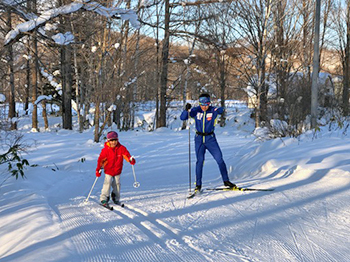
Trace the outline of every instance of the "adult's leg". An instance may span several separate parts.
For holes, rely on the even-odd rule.
[[[205,157],[205,152],[206,148],[204,144],[196,141],[195,145],[196,153],[196,159],[197,157],[196,166],[196,186],[201,186],[202,184],[202,178],[203,168]]]
[[[224,163],[222,152],[217,142],[216,138],[211,138],[206,144],[206,146],[208,150],[216,161],[219,167],[220,171],[223,181],[229,181],[227,168],[225,162]]]

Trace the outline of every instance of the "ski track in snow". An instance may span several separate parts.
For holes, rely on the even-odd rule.
[[[186,236],[181,237],[179,230],[175,229],[160,219],[154,219],[149,214],[142,210],[127,204],[124,208],[115,206],[113,211],[106,210],[102,207],[97,206],[97,202],[92,205],[86,206],[80,205],[76,205],[72,207],[63,207],[59,208],[61,217],[66,231],[68,231],[83,261],[189,261],[214,261],[209,255],[198,253],[188,252],[188,248],[196,249],[191,243]],[[145,242],[141,248],[132,248],[133,242]],[[120,227],[128,227],[120,233]],[[86,216],[80,216],[83,211]],[[132,231],[129,227],[133,227]],[[135,235],[138,236],[135,240]]]
[[[271,261],[297,261],[295,262],[303,261],[307,262],[328,261],[347,261],[347,254],[338,254],[337,258],[333,254],[337,253],[334,248],[333,252],[329,253],[329,245],[327,251],[320,243],[330,239],[333,236],[323,232],[328,232],[329,223],[326,212],[324,221],[327,226],[322,225],[316,221],[316,217],[312,216],[305,206],[296,204],[282,211],[286,214],[279,218],[276,214],[274,225],[275,223],[275,228],[282,227],[288,228],[290,237],[284,236],[275,236],[273,231],[269,233],[266,240],[270,247],[273,246],[273,252],[270,251],[272,257]],[[283,196],[288,200],[288,203],[293,204],[296,200],[295,198],[291,199],[285,192],[277,193]],[[299,213],[295,221],[284,219],[287,217],[293,217],[297,213]],[[338,235],[337,238],[347,239],[346,233]],[[272,239],[284,239],[283,243]],[[334,247],[336,247],[340,244],[334,243]],[[295,192],[290,192],[295,195]]]
[[[204,248],[200,246],[201,239],[196,236],[188,234],[180,229],[173,227],[162,219],[156,217],[140,208],[127,203],[124,208],[113,205],[114,211],[107,210],[97,204],[96,196],[87,203],[81,198],[74,199],[69,205],[59,205],[57,208],[61,223],[62,230],[68,234],[70,239],[76,248],[77,252],[80,256],[82,261],[91,261],[95,262],[106,261],[214,261],[221,261],[225,262],[234,261],[255,261],[238,251],[236,252],[233,247],[224,251],[218,249]],[[191,231],[194,224],[198,223],[198,220],[205,216],[205,212],[195,215],[189,213],[184,214],[187,219],[186,226]],[[189,205],[192,206],[199,202],[203,201],[203,198],[198,198]],[[209,230],[205,235],[215,238],[215,233]]]

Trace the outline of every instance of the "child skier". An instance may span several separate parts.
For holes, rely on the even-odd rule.
[[[136,161],[134,157],[130,155],[126,147],[120,144],[118,139],[118,135],[115,131],[110,131],[107,135],[107,139],[101,152],[98,158],[96,172],[96,176],[99,177],[101,176],[101,169],[104,168],[105,178],[100,197],[101,204],[107,208],[110,197],[110,192],[111,186],[113,189],[111,194],[111,198],[114,203],[120,205],[120,175],[122,171],[123,165],[123,159],[127,160],[131,165],[135,165]]]
[[[196,132],[195,141],[195,148],[197,160],[196,165],[196,183],[195,192],[199,192],[201,190],[202,182],[202,175],[205,155],[206,149],[210,152],[216,161],[219,167],[223,181],[225,186],[232,188],[236,187],[236,185],[230,182],[228,176],[227,168],[225,162],[224,162],[222,153],[217,141],[214,131],[217,117],[224,112],[224,108],[222,107],[217,108],[210,105],[210,95],[205,93],[199,96],[199,106],[191,109],[191,104],[186,104],[185,110],[182,113],[180,117],[181,120],[187,120],[189,116],[195,119]]]

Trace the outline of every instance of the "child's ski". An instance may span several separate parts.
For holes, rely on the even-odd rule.
[[[123,207],[125,206],[124,203],[113,203],[118,206]]]
[[[113,207],[108,205],[109,204],[106,205],[100,204],[101,206],[108,209],[112,211],[113,209]]]

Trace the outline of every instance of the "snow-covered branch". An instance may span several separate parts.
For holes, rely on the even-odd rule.
[[[41,95],[41,97],[40,95],[34,103],[37,105],[41,102],[45,100],[49,101],[52,100],[52,96],[51,95],[47,96],[45,95]]]
[[[41,75],[45,78],[47,79],[51,86],[53,86],[57,92],[59,92],[60,95],[62,92],[62,88],[61,84],[57,83],[54,79],[54,76],[48,73],[42,68],[40,70]]]
[[[91,2],[88,0],[80,2],[73,2],[67,5],[45,11],[39,15],[39,16],[18,25],[6,35],[4,44],[7,45],[16,40],[22,37],[25,33],[30,32],[44,25],[49,21],[61,15],[68,14],[76,12],[81,9],[84,9],[88,11],[92,11],[106,17],[116,18],[120,18],[124,20],[129,20],[129,21],[133,27],[138,28],[140,27],[140,23],[138,20],[137,14],[133,10],[127,9],[123,9],[114,7],[108,8],[96,2]]]

